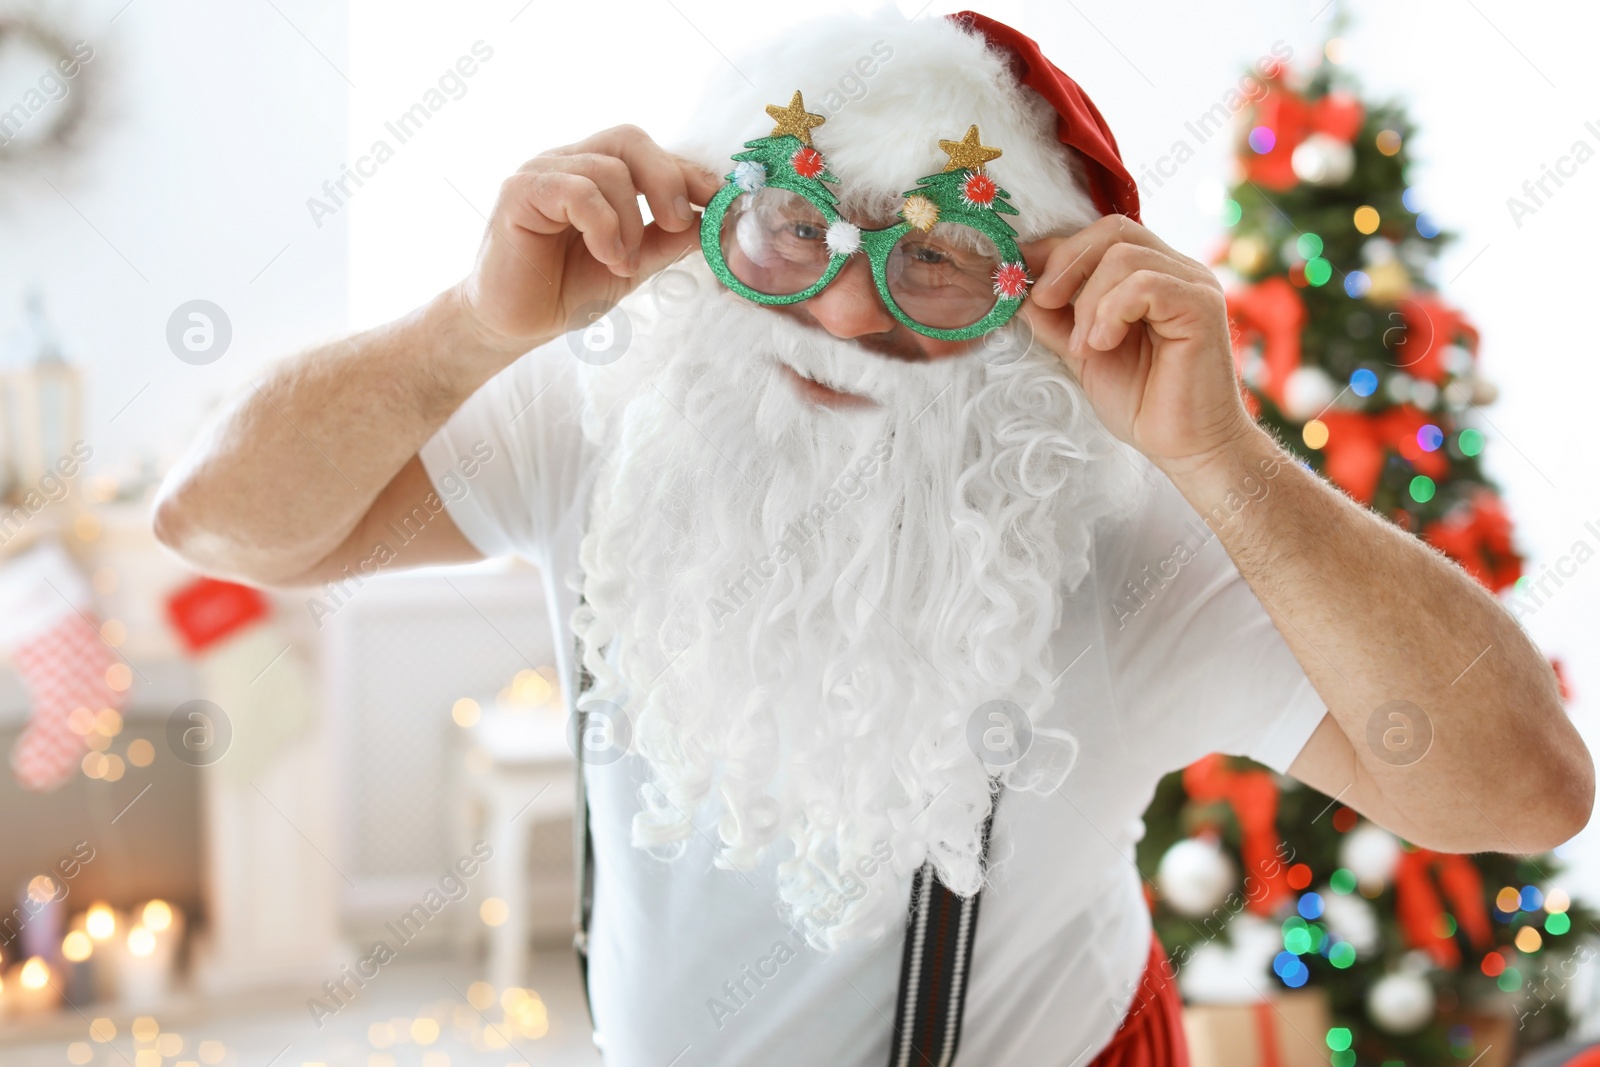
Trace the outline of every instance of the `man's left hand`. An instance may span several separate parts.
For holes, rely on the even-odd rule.
[[[1136,447],[1162,469],[1221,541],[1330,711],[1288,772],[1417,845],[1441,851],[1542,852],[1575,834],[1590,819],[1595,791],[1592,760],[1563,708],[1549,663],[1495,598],[1444,556],[1327,485],[1254,427],[1238,391],[1222,289],[1207,267],[1180,254],[1125,216],[1110,216],[1069,237],[1035,242],[1022,250],[1039,280],[1023,307],[1037,339],[1064,359],[1110,432]],[[1374,717],[1393,701],[1404,702],[1428,729],[1427,749],[1403,761],[1369,739]],[[1270,478],[1270,495],[1249,495],[1250,507],[1228,503]]]
[[[1049,238],[1021,246],[1031,271],[1039,279],[1021,308],[1039,342],[1058,355],[1076,376],[1105,426],[1169,473],[1205,462],[1255,430],[1239,393],[1221,284],[1206,266],[1177,252],[1143,226],[1122,215],[1105,216],[1068,238]]]

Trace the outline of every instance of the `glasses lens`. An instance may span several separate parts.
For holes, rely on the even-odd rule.
[[[831,259],[825,240],[829,223],[818,208],[807,199],[786,189],[769,186],[741,194],[730,204],[722,222],[720,241],[723,258],[734,276],[751,289],[768,295],[785,296],[805,291],[824,275]]]
[[[980,231],[960,224],[939,222],[930,231],[910,230],[894,245],[886,265],[887,285],[896,304],[915,322],[937,329],[957,329],[972,325],[985,317],[997,303],[993,276],[1002,259],[992,241]]]

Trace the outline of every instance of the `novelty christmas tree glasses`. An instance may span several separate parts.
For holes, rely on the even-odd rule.
[[[940,140],[949,160],[944,172],[918,179],[917,188],[904,193],[896,224],[865,232],[839,215],[829,183],[839,183],[811,142],[809,130],[826,120],[806,112],[798,90],[787,107],[766,106],[777,124],[770,136],[747,142],[724,186],[706,207],[701,223],[701,245],[710,266],[724,285],[751,301],[771,305],[796,303],[814,297],[835,279],[853,253],[866,252],[880,297],[894,318],[914,331],[941,340],[970,340],[1002,325],[1016,313],[1031,282],[1011,226],[1000,216],[1019,214],[1006,193],[984,172],[984,164],[1002,153],[981,143],[976,125],[960,141]]]

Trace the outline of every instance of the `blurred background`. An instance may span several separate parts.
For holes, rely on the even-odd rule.
[[[516,562],[352,580],[324,590],[259,593],[187,573],[149,534],[150,494],[216,407],[284,354],[406,313],[467,272],[500,180],[531,155],[626,121],[671,145],[704,82],[749,45],[847,2],[759,9],[708,0],[467,0],[449,5],[367,0],[95,0],[0,6],[0,743],[14,758],[0,778],[0,956],[0,1063],[165,1063],[597,1063],[570,954],[571,767],[539,576]],[[1572,715],[1593,746],[1600,698],[1600,505],[1588,408],[1600,388],[1587,257],[1600,227],[1600,72],[1592,61],[1600,10],[1504,0],[1225,0],[1140,4],[1006,1],[981,8],[1031,35],[1101,106],[1140,185],[1146,224],[1180,251],[1216,263],[1233,290],[1241,363],[1261,410],[1322,472],[1477,568],[1561,668]],[[1538,1062],[1536,1045],[1600,1034],[1584,905],[1600,899],[1600,848],[1589,831],[1538,863],[1474,862],[1477,879],[1347,825],[1322,841],[1287,801],[1279,830],[1318,856],[1279,914],[1243,918],[1191,987],[1198,1063]],[[1175,915],[1211,914],[1234,881],[1242,820],[1205,781],[1174,779],[1150,815],[1152,904]],[[1273,1059],[1228,977],[1257,969],[1299,1002],[1317,1041]],[[1352,950],[1393,982],[1379,1004],[1338,960],[1360,919],[1323,903],[1362,898],[1377,932]],[[1369,367],[1360,352],[1394,327],[1408,357]],[[1240,83],[1275,58],[1283,81],[1270,101]],[[1322,313],[1336,295],[1370,321]],[[1281,347],[1303,311],[1303,352]],[[960,6],[905,2],[902,11],[934,15]]]

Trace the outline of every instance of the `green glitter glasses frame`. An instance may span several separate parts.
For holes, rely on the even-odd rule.
[[[865,232],[841,217],[826,182],[838,183],[807,137],[785,133],[747,142],[724,186],[706,207],[701,224],[701,244],[708,263],[721,282],[742,297],[767,306],[797,303],[817,295],[836,278],[854,252],[865,251],[880,298],[895,320],[920,334],[942,340],[971,340],[1003,325],[1017,312],[1031,283],[1012,229],[1000,214],[1018,214],[1005,193],[982,169],[983,152],[993,159],[999,151],[980,147],[975,126],[963,142],[941,141],[952,160],[945,172],[920,179],[917,188],[904,194],[897,224]]]

